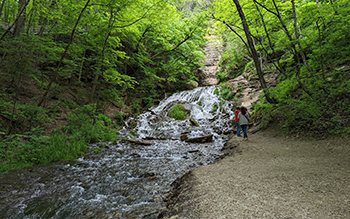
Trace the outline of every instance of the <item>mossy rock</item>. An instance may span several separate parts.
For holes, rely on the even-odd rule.
[[[187,118],[188,112],[184,109],[185,108],[181,105],[178,104],[174,106],[170,111],[170,115],[169,115],[170,117],[175,119],[176,120],[185,120]]]
[[[197,121],[193,118],[191,116],[190,120],[189,118],[191,126],[195,126],[199,127],[199,125]]]

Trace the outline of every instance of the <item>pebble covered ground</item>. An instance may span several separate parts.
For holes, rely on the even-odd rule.
[[[296,139],[277,136],[275,130],[270,130],[249,135],[249,141],[243,141],[238,137],[232,138],[227,144],[229,148],[234,148],[230,152],[231,154],[213,164],[196,168],[180,180],[174,184],[175,192],[168,202],[168,211],[161,214],[160,218],[178,219],[183,218],[214,219],[226,218],[230,219],[251,218],[315,219],[350,218],[350,137],[324,140]]]

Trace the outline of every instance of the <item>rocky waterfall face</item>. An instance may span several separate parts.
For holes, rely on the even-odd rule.
[[[197,73],[196,76],[197,76],[199,80],[198,84],[200,85],[198,86],[210,86],[217,85],[219,82],[217,78],[216,77],[216,72],[220,70],[218,65],[220,58],[221,47],[220,44],[221,44],[220,40],[214,40],[215,36],[211,36],[213,37],[209,37],[209,39],[206,43],[206,45],[204,49],[206,55],[205,56],[204,67],[199,68]]]
[[[165,208],[163,200],[170,192],[172,183],[191,169],[201,165],[209,164],[222,155],[221,150],[232,129],[230,122],[233,118],[232,103],[223,101],[220,97],[214,94],[217,87],[201,87],[193,90],[176,93],[166,98],[157,106],[151,108],[136,119],[131,118],[127,126],[120,130],[120,140],[116,142],[107,142],[90,145],[90,152],[76,160],[46,164],[9,172],[0,175],[0,218],[155,218],[159,211]],[[169,110],[177,104],[182,104],[189,114],[186,120],[175,120],[169,117]],[[189,139],[211,135],[211,142],[201,143],[194,143],[180,140],[184,135]],[[191,116],[200,126],[192,126],[189,119]],[[95,154],[95,149],[102,149],[101,153]],[[131,127],[132,122],[137,125]]]

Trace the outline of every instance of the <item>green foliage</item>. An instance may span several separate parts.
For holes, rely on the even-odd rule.
[[[239,76],[245,70],[242,70],[245,65],[247,61],[246,56],[245,58],[245,53],[247,53],[246,48],[242,42],[231,32],[224,32],[223,34],[222,32],[223,37],[222,39],[224,47],[223,48],[223,52],[219,64],[223,73],[222,78],[218,77],[221,81],[226,81],[227,79]]]
[[[24,27],[20,35],[9,33],[0,42],[0,74],[1,82],[5,81],[0,94],[0,113],[7,118],[0,118],[1,150],[6,152],[6,157],[2,157],[3,171],[29,165],[76,158],[87,150],[87,145],[94,142],[112,140],[116,138],[116,131],[110,128],[123,124],[123,115],[116,114],[117,125],[112,123],[110,118],[102,114],[100,109],[110,104],[135,115],[145,108],[150,107],[167,92],[184,89],[188,82],[198,80],[194,75],[204,56],[203,48],[205,31],[208,25],[206,14],[198,10],[209,6],[203,1],[198,0],[194,6],[181,11],[175,6],[182,1],[145,0],[125,1],[121,4],[116,0],[109,1],[97,0],[86,9],[78,23],[77,19],[85,5],[85,1],[72,2],[67,0],[55,1],[39,1],[29,1]],[[67,125],[52,131],[50,137],[32,130],[53,125],[47,123],[61,116],[63,110],[75,110],[66,117]],[[4,1],[6,10],[1,14],[0,21],[11,24],[17,16],[20,1]],[[37,107],[37,101],[49,87],[48,95],[42,107]],[[81,107],[83,104],[97,100],[100,106],[94,104]],[[95,95],[87,92],[96,84]],[[68,98],[67,93],[72,94],[74,101]],[[0,36],[5,30],[0,26]],[[77,25],[73,36],[71,30]],[[53,83],[51,87],[47,86],[52,79]],[[25,92],[22,87],[34,92]],[[68,45],[69,49],[64,53]]]
[[[145,108],[149,108],[153,106],[154,104],[154,99],[153,101],[152,97],[144,97],[143,100],[143,102],[145,106]]]
[[[46,110],[40,107],[34,105],[18,103],[14,102],[10,102],[9,98],[4,95],[0,95],[0,105],[1,103],[0,112],[2,116],[3,114],[3,119],[0,120],[0,131],[8,134],[12,134],[20,132],[32,131],[30,129],[37,128],[48,120],[46,113]]]
[[[219,107],[216,103],[215,106],[214,104],[211,111],[209,112],[213,114],[219,109]]]
[[[228,80],[229,79],[229,75],[225,72],[221,71],[217,71],[215,75],[216,75],[216,77],[220,82],[224,82]]]
[[[53,131],[53,133],[49,136],[43,136],[43,130],[34,128],[29,132],[22,135],[20,134],[11,135],[7,136],[0,141],[1,161],[2,164],[0,170],[1,172],[33,165],[33,164],[53,162],[61,160],[74,159],[79,157],[88,150],[87,145],[93,143],[103,141],[112,141],[117,138],[118,132],[109,127],[112,123],[110,117],[107,116],[96,111],[96,104],[91,104],[77,109],[72,113],[67,116],[67,124],[61,128]]]
[[[110,141],[115,140],[117,136],[115,130],[110,130],[109,125],[111,125],[111,119],[107,116],[100,113],[96,111],[96,104],[87,105],[80,109],[77,109],[72,113],[67,116],[67,126],[62,127],[62,131],[70,135],[70,139],[74,140],[74,142],[79,142],[81,141],[87,144],[103,141]]]
[[[60,100],[61,103],[68,108],[72,109],[76,109],[78,106],[71,100],[64,98]]]
[[[184,109],[185,108],[181,105],[178,104],[174,106],[170,111],[169,115],[170,117],[175,119],[176,120],[183,120],[187,118],[188,112]]]
[[[279,104],[274,105],[265,103],[260,103],[254,106],[256,113],[262,115],[262,128],[266,128],[269,124],[274,123],[281,125],[286,133],[299,133],[303,131],[309,131],[316,135],[323,136],[328,133],[337,134],[347,134],[350,123],[349,119],[350,111],[348,105],[350,101],[350,92],[348,89],[350,82],[345,78],[349,78],[349,72],[341,74],[341,77],[338,72],[334,72],[330,76],[336,76],[340,81],[331,83],[317,84],[315,82],[312,92],[317,94],[318,98],[313,98],[307,95],[303,94],[300,88],[293,79],[285,80],[277,85],[271,92],[271,95],[279,101]]]
[[[215,94],[221,97],[222,99],[227,100],[233,100],[231,99],[235,96],[234,95],[232,92],[230,87],[227,87],[225,83],[224,84],[220,84],[220,88],[218,88],[214,91],[214,95]]]
[[[124,118],[124,114],[123,112],[119,112],[117,113],[116,113],[114,117],[116,121],[117,124],[121,126],[123,126],[125,123]]]
[[[266,126],[273,122],[278,122],[288,133],[297,133],[307,130],[316,133],[346,133],[349,126],[349,110],[346,106],[349,102],[349,75],[350,51],[349,42],[350,31],[348,27],[350,20],[348,1],[344,0],[329,3],[325,1],[295,1],[296,24],[293,15],[293,9],[291,1],[274,1],[276,5],[271,1],[259,1],[259,5],[252,1],[244,0],[240,2],[254,40],[255,46],[261,59],[261,65],[265,72],[276,69],[279,79],[274,86],[266,90],[278,104],[271,105],[261,101],[255,108],[257,114],[262,115],[263,120],[262,126]],[[238,75],[242,72],[253,70],[251,55],[246,49],[242,41],[246,41],[241,20],[237,19],[238,15],[235,5],[229,0],[216,0],[213,5],[214,23],[215,31],[223,36],[224,50],[221,62],[221,69],[228,74],[218,74],[219,79],[224,79],[232,75]],[[281,21],[276,15],[277,11],[281,16]],[[302,60],[301,54],[305,54],[305,60]]]

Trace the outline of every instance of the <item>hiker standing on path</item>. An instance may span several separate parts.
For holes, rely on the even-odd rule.
[[[243,139],[243,141],[247,141],[248,139],[247,131],[247,127],[249,123],[249,118],[250,118],[246,108],[245,107],[241,107],[241,112],[238,114],[239,124],[240,125],[242,129],[244,134]]]
[[[234,111],[235,116],[236,128],[236,132],[238,137],[242,137],[240,133],[241,129],[241,127],[239,123],[239,120],[238,116],[241,111],[240,112],[240,107],[237,106],[235,112]]]

